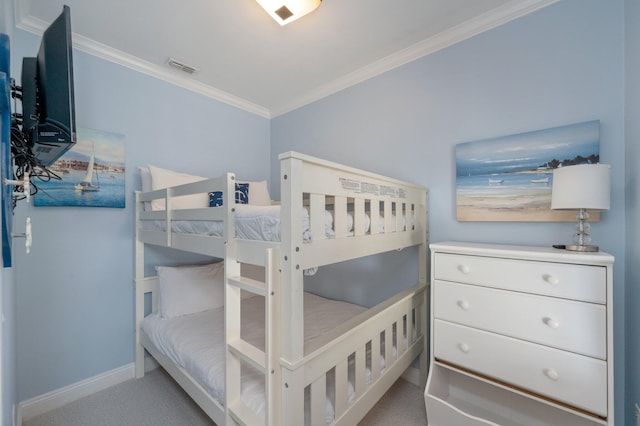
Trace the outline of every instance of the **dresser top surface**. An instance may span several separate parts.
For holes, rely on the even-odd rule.
[[[436,252],[504,258],[533,260],[583,264],[612,265],[614,261],[614,256],[602,251],[589,253],[579,252],[573,252],[561,249],[556,249],[552,247],[517,245],[494,244],[467,242],[448,241],[430,244],[430,248],[432,252]]]

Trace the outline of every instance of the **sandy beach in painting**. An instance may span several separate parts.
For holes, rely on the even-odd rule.
[[[490,196],[468,196],[457,194],[456,198],[457,204],[457,221],[475,221],[498,222],[506,221],[535,222],[574,222],[576,218],[576,211],[559,211],[550,209],[550,197],[548,192],[542,193],[532,193],[524,195]],[[590,222],[598,222],[600,218],[599,212],[590,212]]]

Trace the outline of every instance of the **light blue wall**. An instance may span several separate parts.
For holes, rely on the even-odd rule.
[[[640,28],[638,24],[640,20],[640,3],[636,0],[625,0],[626,56],[626,112],[626,174],[625,185],[627,205],[627,216],[626,221],[627,241],[626,308],[626,375],[628,379],[626,389],[626,406],[631,407],[634,402],[640,403],[640,344],[640,271],[637,267],[640,263],[640,167],[640,104]]]
[[[127,204],[125,209],[92,208],[35,207],[21,203],[13,223],[18,232],[28,215],[33,219],[33,251],[27,256],[17,244],[14,248],[15,260],[17,319],[18,392],[20,401],[54,390],[132,362],[134,350],[134,296],[133,287],[134,235],[132,194],[140,185],[138,166],[151,164],[196,175],[213,176],[229,170],[246,179],[267,179],[270,172],[269,120],[240,110],[75,50],[74,57],[76,112],[78,126],[120,133],[126,136],[126,182]],[[41,38],[17,29],[14,33],[12,57],[17,76],[22,56],[35,56]]]
[[[12,35],[13,27],[13,5],[12,1],[8,0],[0,0],[0,10],[2,14],[0,18],[0,32],[7,34],[10,36]]]
[[[272,120],[272,181],[278,178],[277,152],[295,150],[429,186],[429,206],[430,241],[459,240],[504,243],[548,245],[570,241],[573,228],[569,223],[460,223],[455,220],[455,168],[454,147],[458,143],[596,119],[601,120],[601,161],[612,164],[612,209],[602,214],[602,222],[593,225],[593,239],[604,249],[617,257],[614,270],[616,413],[622,425],[625,384],[624,356],[625,340],[625,228],[624,59],[623,1],[566,0],[321,100]]]

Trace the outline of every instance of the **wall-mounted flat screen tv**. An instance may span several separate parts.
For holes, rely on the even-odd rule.
[[[76,143],[75,102],[74,97],[73,68],[70,8],[65,5],[60,16],[53,21],[43,34],[37,57],[23,59],[21,80],[22,88],[22,104],[23,122],[22,131],[29,147],[41,166],[49,166],[53,163]]]

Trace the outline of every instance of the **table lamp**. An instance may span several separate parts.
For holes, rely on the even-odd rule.
[[[553,177],[551,209],[556,210],[577,210],[577,216],[576,232],[574,236],[574,244],[565,246],[566,250],[585,252],[599,252],[598,246],[589,244],[591,240],[589,233],[590,229],[588,210],[610,210],[610,164],[583,164],[572,166],[560,167],[554,170]]]

